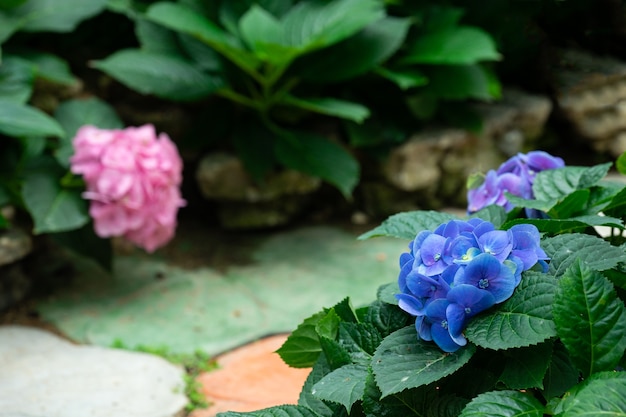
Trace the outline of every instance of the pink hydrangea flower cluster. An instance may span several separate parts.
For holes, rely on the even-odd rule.
[[[154,126],[145,125],[140,127],[130,127],[123,129],[100,129],[93,126],[84,126],[79,129],[73,141],[75,153],[70,159],[71,172],[82,175],[86,184],[86,190],[82,196],[91,201],[89,212],[93,220],[96,234],[101,237],[121,236],[147,251],[152,252],[172,239],[175,233],[178,209],[185,205],[179,189],[182,179],[182,161],[175,145],[166,134],[162,133],[157,137]]]

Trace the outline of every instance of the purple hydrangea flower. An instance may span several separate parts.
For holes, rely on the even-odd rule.
[[[421,340],[433,341],[446,352],[453,352],[467,343],[463,331],[471,318],[494,305],[508,299],[520,282],[523,272],[539,264],[545,271],[547,256],[539,244],[540,236],[536,226],[527,224],[514,225],[510,230],[497,230],[493,224],[478,218],[474,218],[467,221],[452,220],[439,226],[433,231],[422,231],[409,245],[410,252],[400,255],[399,294],[395,294],[401,309],[416,317],[415,325]]]
[[[526,154],[519,153],[501,164],[497,170],[488,171],[483,182],[480,186],[467,190],[468,213],[474,213],[489,205],[495,204],[504,207],[507,212],[513,209],[513,205],[506,199],[505,192],[526,199],[533,199],[532,186],[537,173],[544,170],[561,168],[565,166],[563,159],[549,154],[543,151],[533,151]],[[528,217],[537,217],[540,215],[532,210],[527,210]]]

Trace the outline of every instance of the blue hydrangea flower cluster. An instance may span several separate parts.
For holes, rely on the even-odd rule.
[[[402,254],[400,258],[401,271],[398,280],[400,293],[396,295],[401,309],[416,317],[415,326],[421,339],[435,342],[444,352],[453,352],[467,344],[463,331],[471,318],[491,307],[508,299],[521,281],[521,274],[537,264],[546,272],[548,257],[540,246],[540,233],[534,225],[526,224],[515,225],[508,230],[497,230],[492,223],[478,218],[467,221],[453,220],[439,226],[434,232],[422,231],[409,245],[410,252]]]
[[[496,170],[489,170],[482,184],[476,188],[469,189],[467,195],[469,213],[473,213],[489,205],[495,204],[504,207],[508,213],[514,206],[506,199],[505,192],[528,200],[533,198],[532,184],[537,173],[544,170],[560,168],[565,166],[563,159],[542,151],[533,151],[526,154],[519,153],[506,161]],[[537,217],[537,213],[533,211],[527,211],[528,217]]]

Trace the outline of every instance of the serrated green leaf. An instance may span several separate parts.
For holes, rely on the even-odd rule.
[[[200,40],[210,46],[242,69],[250,74],[257,74],[256,69],[260,64],[260,61],[252,54],[245,50],[237,38],[226,32],[206,18],[192,9],[182,4],[166,2],[157,2],[149,7],[146,13],[147,18],[168,28],[191,36]]]
[[[34,234],[68,231],[79,228],[86,224],[90,219],[87,213],[87,206],[86,201],[82,199],[80,190],[63,189],[60,184],[60,179],[64,171],[53,159],[45,157],[40,159],[31,161],[29,167],[25,172],[22,193],[25,204],[34,221]]]
[[[326,360],[325,355],[320,355],[318,359],[315,363],[304,384],[298,400],[298,405],[309,408],[318,414],[323,417],[333,417],[338,410],[343,408],[340,404],[326,403],[312,394],[313,386],[325,376],[332,371]]]
[[[468,399],[452,394],[448,394],[436,398],[429,404],[426,415],[428,417],[458,417],[469,401]]]
[[[590,268],[581,261],[576,261],[568,268],[559,281],[558,288],[554,301],[553,313],[557,332],[561,340],[569,352],[572,359],[585,376],[598,372],[612,370],[623,355],[626,348],[626,313],[623,302],[618,299],[612,284],[602,274]]]
[[[63,137],[65,133],[61,126],[53,119],[43,112],[33,107],[4,100],[0,100],[0,132],[8,136],[18,137],[41,136],[50,136]]]
[[[65,167],[69,166],[69,159],[74,152],[72,142],[79,128],[86,125],[92,125],[102,129],[120,129],[125,126],[114,110],[109,104],[97,98],[93,97],[92,98],[68,100],[61,103],[56,110],[54,116],[66,133],[61,139],[55,153],[55,157],[60,164]]]
[[[605,176],[612,164],[608,163],[591,167],[585,167],[569,166],[561,168],[545,170],[537,173],[533,183],[533,191],[535,199],[547,201],[550,200],[559,200],[563,198],[577,190],[587,188],[597,184]]]
[[[357,323],[341,322],[339,329],[339,341],[351,352],[352,356],[353,362],[357,363],[357,359],[364,359],[363,363],[369,360],[369,356],[373,355],[376,349],[382,340],[382,336],[375,326],[370,323]]]
[[[511,298],[506,301],[495,311],[477,316],[470,322],[465,332],[466,337],[472,342],[482,347],[496,350],[523,347],[540,343],[556,335],[551,311],[554,294],[556,290],[556,280],[551,275],[528,271],[523,274],[522,279]]]
[[[324,336],[320,336],[319,340],[325,357],[331,369],[334,370],[348,364],[352,363],[352,358],[349,351],[342,343]]]
[[[479,218],[492,223],[496,228],[500,228],[504,223],[507,217],[507,213],[503,207],[498,205],[490,205],[478,211],[469,216],[471,218]]]
[[[582,261],[590,268],[598,271],[602,271],[610,269],[614,267],[620,262],[626,262],[626,253],[623,249],[614,246],[600,238],[594,236],[582,234],[571,233],[543,239],[541,243],[541,246],[550,258],[549,269],[549,273],[557,278],[564,274],[567,268],[573,263],[578,260]]]
[[[623,228],[623,223],[620,219],[612,217],[596,215],[587,215],[583,216],[578,216],[570,218],[562,219],[516,219],[506,222],[503,226],[506,230],[516,224],[531,224],[536,226],[540,232],[552,235],[563,234],[568,233],[581,232],[589,227],[600,226],[606,226],[619,228]]]
[[[420,231],[427,230],[434,230],[440,225],[454,219],[458,219],[458,217],[451,214],[437,211],[423,211],[414,211],[404,212],[392,215],[379,226],[359,236],[357,240],[364,240],[369,238],[382,236],[393,237],[409,240],[413,240]]]
[[[341,320],[341,319],[334,310],[335,309],[331,308],[326,313],[317,323],[315,327],[317,334],[321,337],[325,337],[333,340],[336,338]]]
[[[320,136],[306,132],[289,132],[275,142],[275,150],[278,160],[286,166],[320,178],[335,186],[346,198],[350,198],[351,194],[359,179],[360,172],[358,163],[354,157],[340,145]]]
[[[257,411],[247,412],[236,412],[230,411],[216,414],[219,417],[319,417],[318,414],[306,407],[293,405],[282,405],[280,406],[272,407]]]
[[[626,372],[600,372],[591,375],[574,386],[563,395],[562,399],[553,409],[553,414],[562,417],[569,417],[568,410],[575,405],[579,405],[578,394],[591,384],[599,380],[599,385],[612,384],[615,382],[620,385],[626,382]],[[595,416],[598,411],[596,410],[591,414],[586,417]],[[607,414],[610,416],[614,414]],[[591,391],[592,393],[595,389]],[[603,398],[602,395],[599,396]]]
[[[69,32],[75,29],[78,24],[82,21],[98,14],[104,10],[108,0],[92,0],[88,1],[80,0],[30,0],[13,10],[12,14],[20,19],[22,23],[20,30],[31,32]]]
[[[281,347],[276,351],[286,364],[295,368],[308,368],[313,366],[318,359],[322,350],[316,328],[317,325],[327,313],[324,310],[305,319],[292,333]]]
[[[419,36],[414,43],[407,46],[407,51],[400,62],[408,64],[435,64],[458,65],[468,65],[489,60],[498,60],[502,57],[497,51],[496,44],[489,34],[481,29],[467,26],[453,26]]]
[[[349,414],[354,403],[362,399],[364,393],[366,381],[369,372],[367,366],[353,364],[349,364],[337,369],[326,375],[312,387],[312,394],[320,399],[337,403],[343,405]]]
[[[562,343],[558,342],[554,344],[550,362],[543,381],[543,391],[544,398],[549,399],[563,395],[569,389],[578,383],[579,376],[579,372],[571,361],[568,353]]]
[[[415,326],[408,326],[389,335],[383,340],[372,359],[372,368],[383,398],[410,388],[414,388],[429,384],[453,373],[467,363],[475,351],[474,345],[468,345],[453,353],[444,353],[434,342],[426,342],[418,339]]]
[[[593,417],[597,416],[618,417],[622,417],[626,416],[626,379],[624,375],[618,376],[610,376],[610,374],[603,374],[604,378],[595,378],[590,381],[571,398],[568,398],[568,403],[565,412],[558,414],[558,416],[565,417]]]
[[[185,101],[199,99],[207,96],[222,86],[222,80],[199,70],[192,64],[178,57],[134,49],[124,49],[116,52],[103,60],[93,62],[92,66],[103,71],[127,86],[144,94],[151,94],[168,99]]]
[[[506,391],[493,391],[482,394],[474,398],[464,409],[459,417],[523,417],[542,417],[544,414],[544,406],[535,398],[531,394],[508,390]]]
[[[350,300],[348,296],[338,303],[333,306],[332,309],[340,319],[344,322],[350,322],[354,323],[359,322]]]
[[[35,77],[35,66],[30,62],[21,58],[13,56],[5,56],[2,60],[0,67],[0,100],[4,100],[20,104],[27,103],[32,93],[33,85]]]
[[[523,389],[538,388],[543,389],[543,383],[546,372],[550,363],[553,349],[553,342],[546,342],[533,346],[507,350],[504,354],[506,359],[505,366],[500,379],[509,389],[514,389],[518,390]]]
[[[377,300],[381,301],[385,303],[394,305],[398,305],[398,301],[395,295],[400,293],[398,282],[394,280],[394,282],[380,286],[377,291]]]
[[[551,218],[564,219],[574,216],[576,213],[580,213],[587,205],[590,195],[590,189],[581,189],[573,192],[564,197],[556,204],[552,206],[548,212],[548,214]]]
[[[371,114],[368,108],[360,104],[332,98],[300,98],[289,95],[285,95],[281,103],[316,113],[318,113],[353,121],[359,123],[363,122]]]
[[[378,330],[382,336],[386,336],[395,331],[407,326],[412,319],[411,316],[406,313],[397,306],[380,301],[374,301],[368,308],[363,320],[367,323],[373,324]]]

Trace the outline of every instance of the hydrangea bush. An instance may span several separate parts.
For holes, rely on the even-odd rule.
[[[179,208],[186,204],[181,196],[179,187],[182,181],[182,162],[176,147],[166,134],[162,133],[157,137],[154,126],[150,125],[120,129],[101,129],[87,124],[79,129],[73,142],[75,153],[70,159],[71,171],[75,174],[81,174],[86,184],[86,190],[82,196],[90,201],[89,213],[93,220],[96,234],[102,238],[121,236],[147,251],[152,252],[165,244],[174,236],[177,222],[176,216]]]
[[[395,214],[359,239],[388,236],[409,241],[409,252],[400,255],[398,279],[380,288],[373,303],[355,309],[348,298],[304,320],[278,351],[284,361],[292,367],[313,368],[302,390],[298,404],[274,407],[254,412],[225,412],[222,417],[251,416],[327,417],[344,416],[428,417],[527,416],[621,416],[626,414],[626,376],[624,372],[626,341],[626,247],[623,236],[626,201],[626,181],[607,181],[610,163],[590,167],[564,166],[560,160],[542,152],[517,155],[494,172],[496,180],[485,180],[488,193],[498,197],[485,199],[483,208],[470,206],[466,218],[435,211],[418,211]],[[626,155],[621,156],[616,163],[617,171],[626,175]],[[496,179],[505,176],[518,176],[514,181]],[[529,187],[522,194],[519,187]]]

